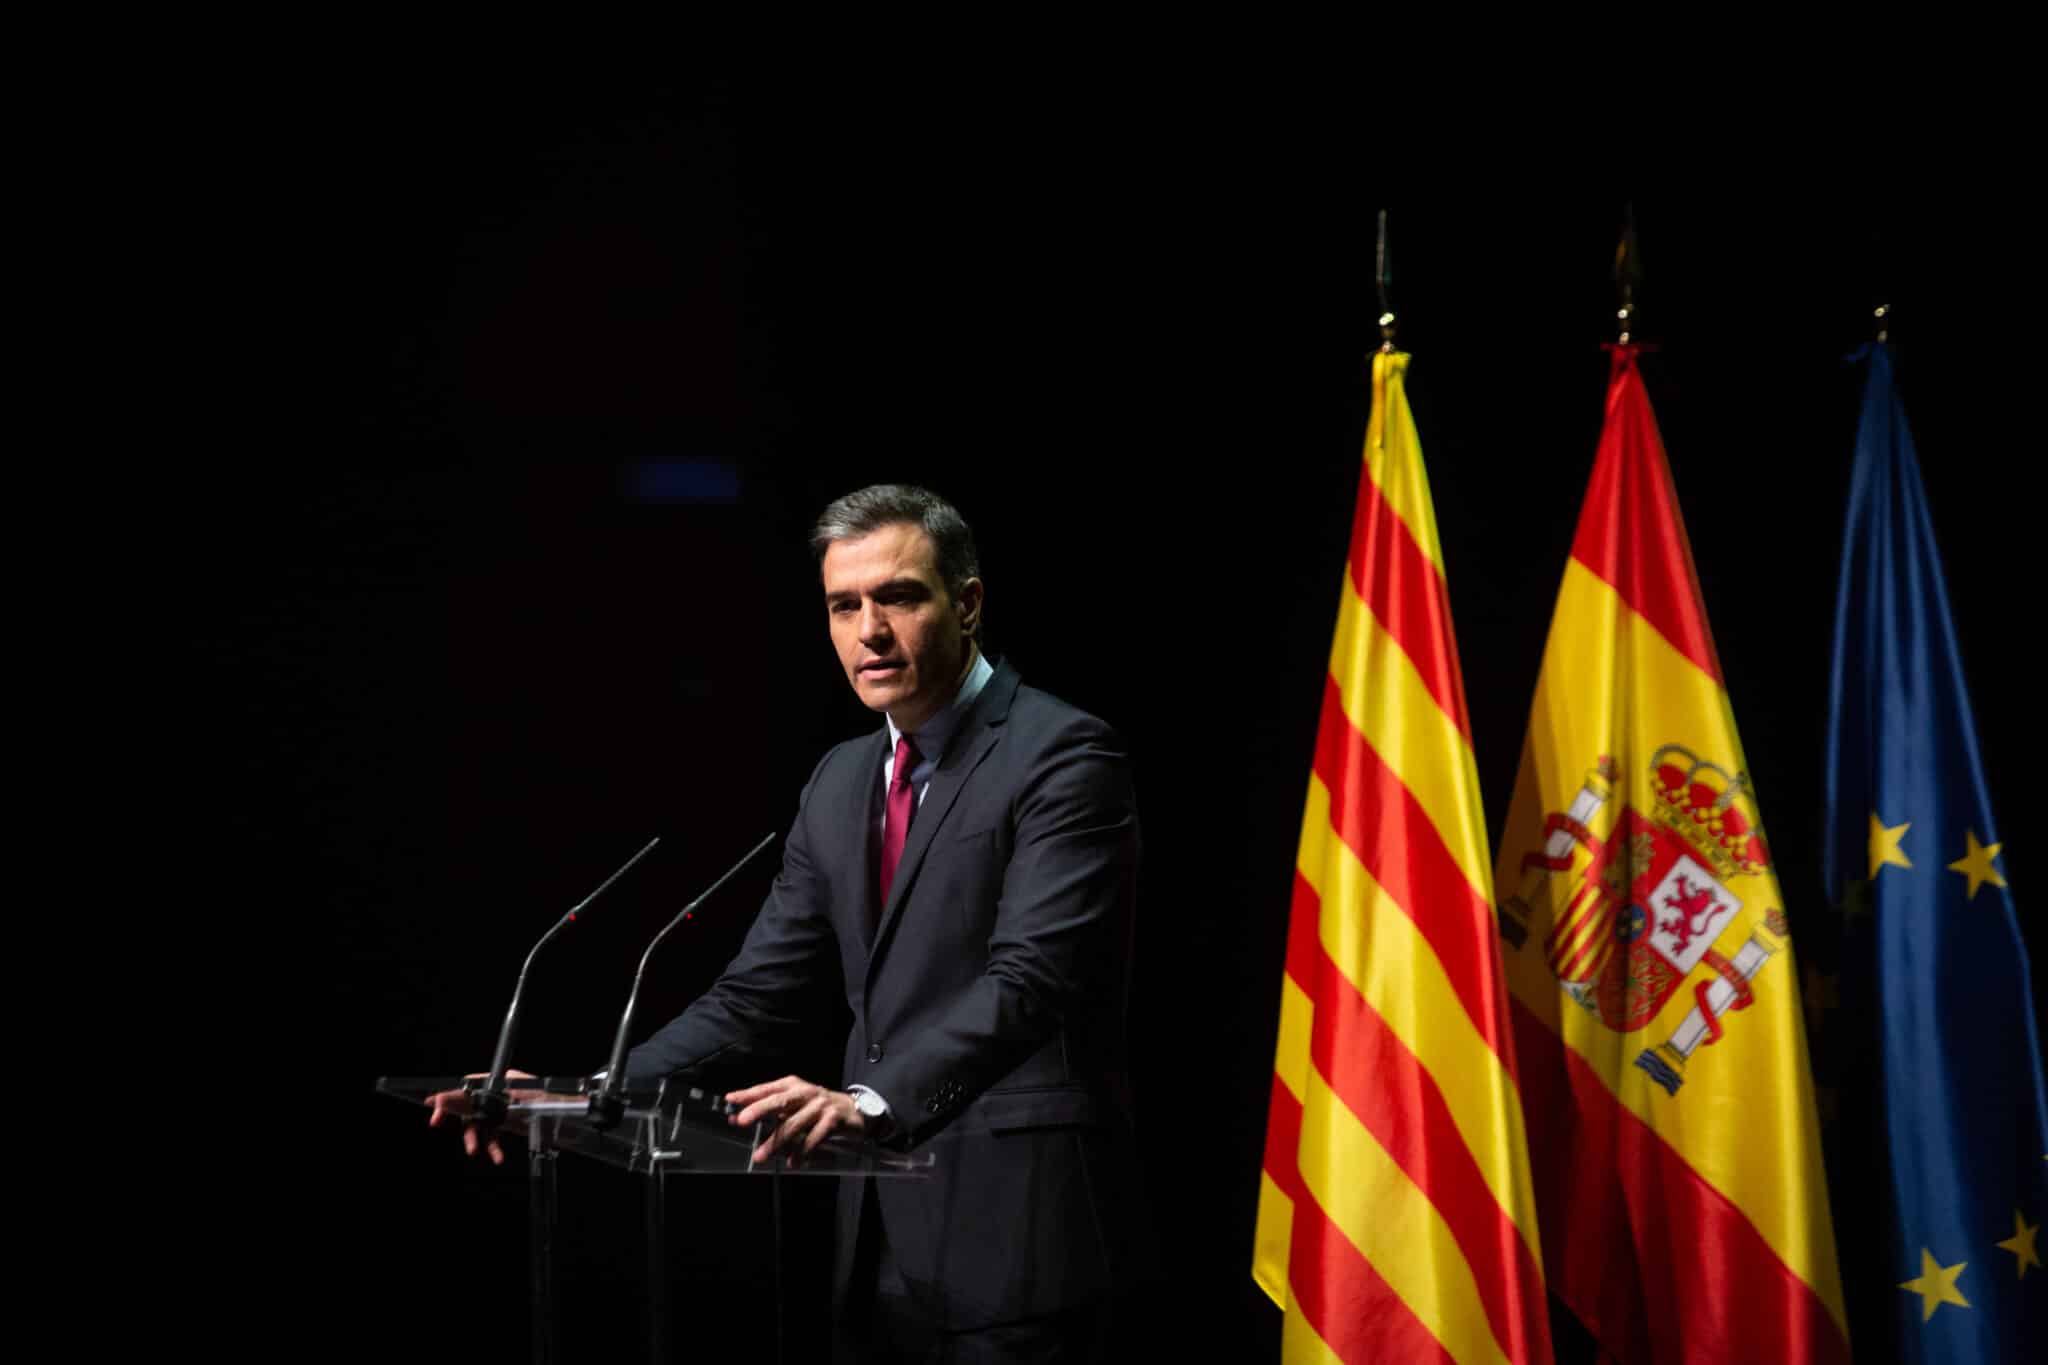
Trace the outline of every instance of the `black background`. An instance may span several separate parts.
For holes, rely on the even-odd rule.
[[[1371,117],[1293,119],[1222,97],[1116,102],[1063,114],[949,94],[852,98],[749,83],[643,86],[431,72],[324,90],[272,126],[237,117],[216,155],[227,212],[201,230],[237,283],[236,373],[201,389],[224,423],[188,490],[228,739],[207,768],[262,956],[192,1003],[232,1028],[222,1044],[303,1078],[289,1119],[220,1170],[216,1200],[258,1220],[237,1258],[282,1331],[316,1330],[300,1357],[524,1351],[524,1207],[517,1169],[478,1169],[371,1084],[377,1075],[454,1073],[483,1065],[524,950],[562,910],[653,833],[667,842],[537,967],[519,1063],[559,1073],[596,1066],[645,937],[755,838],[785,826],[816,755],[869,725],[829,652],[803,532],[829,497],[884,478],[930,483],[961,506],[981,538],[990,644],[1033,682],[1117,724],[1133,749],[1147,842],[1132,1021],[1140,1115],[1171,1276],[1158,1338],[1230,1359],[1272,1359],[1280,1320],[1247,1275],[1291,872],[1369,400],[1374,212],[1392,209],[1396,307],[1439,518],[1488,817],[1497,840],[1545,634],[1600,426],[1621,205],[1634,198],[1645,273],[1639,336],[1735,709],[1796,927],[1825,947],[1816,843],[1834,573],[1859,388],[1842,360],[1885,300],[1967,655],[2011,881],[2027,900],[2025,630],[2037,515],[2025,487],[2040,445],[2011,268],[2033,235],[2000,147],[1902,148],[1888,176],[1849,175],[1824,156],[1762,180],[1722,155],[1628,165],[1576,130],[1522,164],[1478,168],[1454,145],[1405,150]],[[706,1184],[676,1217],[677,1298],[701,1341],[771,1353],[767,1195]],[[637,1340],[639,1209],[623,1177],[566,1169],[565,1290],[576,1359]],[[663,952],[643,1013],[650,1025],[686,1004],[736,946],[771,875],[752,871]],[[821,1339],[826,1200],[801,1189],[789,1214],[793,1346]],[[649,462],[689,462],[731,482],[730,500],[652,502],[634,491]]]

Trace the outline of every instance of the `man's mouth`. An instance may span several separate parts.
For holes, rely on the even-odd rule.
[[[872,676],[900,672],[904,666],[902,661],[883,660],[862,664],[859,669],[860,673],[866,676]]]

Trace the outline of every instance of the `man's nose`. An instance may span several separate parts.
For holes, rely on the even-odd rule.
[[[876,603],[868,602],[863,604],[859,625],[859,636],[862,642],[872,645],[877,642],[887,642],[889,633],[885,614]]]

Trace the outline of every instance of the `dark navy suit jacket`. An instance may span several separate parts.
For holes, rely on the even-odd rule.
[[[841,1083],[867,1085],[888,1100],[897,1125],[890,1142],[935,1153],[933,1179],[842,1182],[837,1287],[846,1292],[860,1207],[871,1183],[891,1247],[912,1288],[927,1287],[936,1317],[948,1327],[972,1327],[1070,1308],[1127,1287],[1148,1238],[1136,1189],[1124,1025],[1140,835],[1127,754],[1105,724],[1021,682],[1002,664],[963,716],[917,809],[887,903],[876,910],[876,863],[887,728],[828,751],[805,787],[777,881],[741,950],[712,989],[630,1055],[628,1079],[643,1082],[766,1056],[816,1026],[818,993],[841,982],[852,1017]]]

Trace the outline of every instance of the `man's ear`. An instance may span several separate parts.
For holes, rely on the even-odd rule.
[[[972,636],[978,626],[983,602],[984,591],[982,581],[977,578],[968,578],[955,595],[955,608],[964,634]]]

